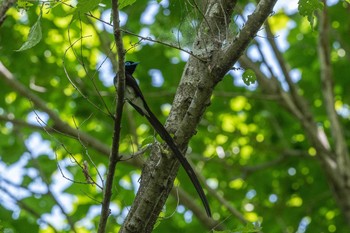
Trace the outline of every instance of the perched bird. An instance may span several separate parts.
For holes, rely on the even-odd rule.
[[[125,61],[125,80],[126,86],[124,95],[126,100],[134,107],[137,112],[143,116],[145,116],[150,123],[160,136],[167,144],[181,164],[185,170],[187,174],[191,180],[195,188],[201,199],[205,209],[208,216],[211,217],[211,211],[207,200],[203,190],[197,177],[193,169],[187,160],[177,147],[173,139],[164,127],[157,118],[152,112],[147,104],[143,95],[133,75],[133,74],[139,62]],[[114,84],[117,89],[118,78],[117,74],[114,78]]]

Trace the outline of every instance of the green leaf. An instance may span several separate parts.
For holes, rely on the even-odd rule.
[[[23,176],[23,178],[22,185],[26,187],[29,186],[30,183],[33,182],[33,179],[27,175]]]
[[[254,84],[256,80],[256,75],[253,70],[249,69],[248,69],[243,73],[242,78],[243,82],[248,86],[251,84]]]
[[[35,4],[33,4],[31,2],[24,0],[19,0],[18,2],[17,0],[17,5],[16,5],[18,9],[20,9],[29,10],[27,9]]]
[[[101,1],[102,0],[79,0],[77,5],[76,7],[76,11],[79,11],[81,13],[85,13],[93,10],[98,6]]]
[[[305,16],[306,16],[312,28],[313,28],[314,22],[314,12],[317,10],[322,10],[323,6],[323,3],[318,0],[299,0],[298,4],[298,8],[300,15]]]
[[[125,7],[129,5],[131,5],[135,2],[137,1],[135,0],[122,0],[121,2],[120,0],[119,6],[119,10],[120,10]]]
[[[33,26],[31,28],[26,42],[17,50],[16,50],[17,52],[26,50],[31,48],[38,44],[42,38],[41,21],[41,13]]]

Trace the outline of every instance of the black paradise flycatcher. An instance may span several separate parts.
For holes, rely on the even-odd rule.
[[[140,63],[131,61],[125,61],[125,81],[126,85],[125,92],[125,98],[134,108],[139,114],[146,117],[149,122],[157,132],[160,136],[167,144],[170,148],[185,170],[200,197],[205,209],[208,216],[211,217],[211,212],[210,207],[201,185],[193,169],[187,160],[177,147],[173,139],[167,131],[162,124],[152,112],[148,106],[142,93],[135,79],[132,75],[137,67],[136,66]],[[114,84],[117,89],[118,78],[117,74],[114,78]]]

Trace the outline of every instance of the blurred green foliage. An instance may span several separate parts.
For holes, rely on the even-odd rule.
[[[231,71],[215,89],[211,104],[205,113],[197,132],[190,143],[190,157],[198,171],[207,179],[208,183],[250,222],[260,222],[263,232],[297,232],[306,221],[307,232],[337,232],[344,233],[349,231],[339,209],[334,200],[321,167],[315,159],[314,149],[310,145],[303,129],[297,121],[277,103],[269,99],[254,86],[236,85],[245,77],[248,85],[255,83],[255,74],[249,72],[242,76],[238,71]],[[107,111],[114,112],[116,101],[111,75],[107,81],[100,78],[106,73],[113,73],[106,59],[107,54],[115,50],[109,17],[105,17],[105,24],[83,13],[89,12],[98,18],[109,13],[110,3],[97,1],[79,1],[75,11],[69,3],[21,5],[10,9],[0,31],[0,60],[28,90],[38,96],[66,122],[72,127],[87,133],[110,147],[112,140],[113,121]],[[47,191],[47,186],[42,192],[33,184],[48,182],[51,188],[60,180],[66,182],[60,193],[70,200],[62,204],[67,206],[65,210],[77,225],[78,232],[96,232],[99,214],[92,210],[102,198],[102,191],[95,186],[86,183],[80,164],[85,160],[89,162],[90,174],[97,182],[102,183],[92,161],[104,176],[108,157],[66,135],[8,122],[0,121],[0,150],[1,166],[9,169],[20,161],[24,163],[16,185],[0,182],[0,187],[12,187],[9,191],[26,189],[31,192],[12,198],[1,188],[0,207],[0,229],[11,229],[15,232],[53,232],[45,222],[45,214],[50,214],[57,205]],[[172,47],[146,41],[129,34],[124,34],[124,45],[127,50],[127,60],[141,61],[135,73],[137,79],[151,108],[164,123],[167,117],[162,108],[171,104],[183,71],[187,54]],[[122,28],[137,34],[145,33],[157,40],[188,49],[193,41],[203,14],[188,1],[171,1],[167,4],[159,1],[125,1],[124,13],[126,22]],[[283,54],[289,66],[300,72],[301,76],[297,82],[302,91],[301,95],[308,100],[316,119],[329,131],[329,123],[323,106],[319,75],[320,71],[316,45],[318,34],[299,13],[286,14],[282,11],[269,19],[273,30],[278,34],[284,29],[288,34],[287,41],[289,48]],[[332,63],[334,70],[337,107],[349,109],[348,80],[350,47],[349,32],[350,23],[347,3],[342,1],[329,7],[332,30]],[[142,171],[121,162],[117,167],[113,203],[114,207],[110,218],[109,231],[115,231],[122,223],[128,208],[132,204],[137,185],[134,180]],[[162,214],[167,217],[161,220],[153,232],[202,232],[207,231],[199,220],[186,210],[175,212],[177,199],[170,196]],[[137,151],[138,147],[154,133],[144,118],[127,108],[123,120],[121,148],[123,154],[131,154]],[[0,113],[28,122],[29,115],[40,110],[10,86],[1,80]],[[256,225],[243,224],[213,196],[208,195],[214,218],[230,229],[242,232],[254,232]],[[35,46],[23,51],[15,51],[25,43],[31,28],[39,23],[41,28],[42,38]],[[49,144],[52,150],[37,154],[26,142],[34,132],[39,133],[43,141]],[[180,170],[177,181],[179,186],[183,188],[200,203],[184,171]],[[256,1],[241,1],[233,16],[232,34],[237,27],[234,23],[236,18],[246,6],[250,6]],[[153,23],[141,21],[149,7],[156,7]],[[342,117],[346,136],[350,134],[349,113]],[[152,69],[158,69],[163,77],[159,85],[155,85]],[[71,232],[66,220],[60,222],[58,232]],[[74,183],[62,178],[63,174],[78,183]],[[51,125],[53,120],[48,118],[47,125]],[[41,22],[37,20],[42,9]]]

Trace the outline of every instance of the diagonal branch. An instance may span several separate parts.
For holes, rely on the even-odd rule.
[[[5,20],[6,18],[6,14],[7,10],[18,0],[5,0],[1,2],[0,7],[0,28],[1,26]]]
[[[320,59],[322,89],[325,105],[326,110],[331,124],[331,132],[334,139],[335,147],[335,153],[337,154],[338,162],[340,165],[345,163],[349,164],[349,154],[347,149],[347,145],[344,138],[344,133],[334,106],[335,104],[333,80],[333,74],[331,64],[331,52],[329,35],[330,33],[330,29],[327,10],[326,6],[320,14],[319,35],[318,47],[319,61]],[[343,165],[339,168],[342,169]],[[324,3],[326,5],[325,0]]]
[[[7,196],[11,198],[13,202],[19,206],[20,208],[41,221],[49,226],[50,226],[51,230],[56,233],[57,231],[55,227],[49,222],[47,222],[44,218],[43,219],[41,214],[37,212],[37,209],[34,209],[30,206],[26,204],[26,203],[19,199],[6,188],[2,186],[0,186],[0,191],[6,194]],[[8,184],[11,183],[6,180],[2,179],[2,181],[4,181],[8,183]],[[3,198],[1,195],[0,199],[1,203]]]
[[[278,102],[296,118],[297,118],[306,130],[309,135],[309,139],[313,144],[315,148],[319,151],[321,156],[330,164],[332,163],[329,148],[329,143],[327,138],[323,136],[323,130],[317,127],[317,125],[314,119],[305,99],[301,97],[293,98],[290,93],[283,90],[280,83],[277,79],[273,77],[270,79],[260,71],[260,68],[245,55],[244,55],[238,60],[243,67],[252,69],[255,73],[260,87],[264,92],[271,94],[275,94],[279,96]],[[300,109],[300,106],[306,106],[302,108],[303,110]]]
[[[53,128],[58,131],[69,136],[76,138],[80,137],[82,141],[94,148],[96,150],[103,154],[109,154],[110,149],[103,143],[90,135],[73,128],[65,122],[61,120],[60,116],[54,111],[48,107],[45,101],[36,95],[29,89],[19,82],[9,70],[0,62],[0,79],[2,79],[17,92],[22,96],[26,98],[33,103],[33,105],[40,109],[48,114],[50,118],[53,122]]]
[[[249,15],[246,23],[237,36],[230,43],[228,47],[224,48],[224,52],[217,53],[216,61],[211,69],[215,70],[218,75],[217,81],[219,81],[227,72],[236,62],[243,53],[244,51],[257,34],[263,23],[269,15],[273,12],[273,8],[277,0],[260,0],[256,7],[255,11],[250,15]]]
[[[298,93],[298,86],[293,82],[291,77],[290,74],[290,68],[284,58],[282,53],[281,52],[278,48],[275,39],[275,37],[272,32],[270,26],[268,22],[266,22],[265,25],[265,30],[267,35],[267,39],[271,47],[273,52],[277,59],[277,61],[282,72],[286,82],[288,85],[291,99],[292,99],[299,111],[305,114],[307,118],[311,118],[312,117],[310,112],[308,111],[308,107],[305,103],[301,98],[301,97]]]

